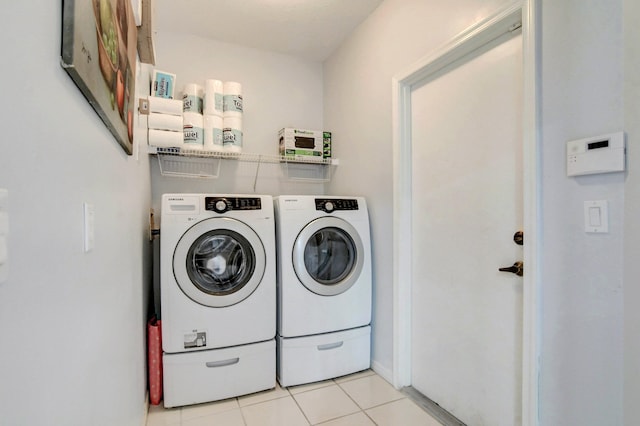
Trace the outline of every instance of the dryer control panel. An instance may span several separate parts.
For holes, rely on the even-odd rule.
[[[359,210],[357,199],[321,199],[317,198],[315,201],[316,209],[328,213],[338,210]]]
[[[205,197],[205,210],[210,211],[214,211],[218,213],[223,213],[230,210],[262,210],[261,199],[256,197]]]

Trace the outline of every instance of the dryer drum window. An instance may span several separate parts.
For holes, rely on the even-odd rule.
[[[210,295],[221,296],[232,294],[242,289],[249,281],[253,275],[256,264],[256,257],[252,247],[245,237],[235,231],[223,229],[218,229],[203,234],[193,242],[187,253],[186,260],[186,271],[192,283],[200,290]]]
[[[340,218],[329,216],[323,216],[308,223],[300,232],[295,240],[292,252],[292,258],[294,270],[301,284],[313,293],[324,296],[335,296],[346,292],[358,281],[363,267],[366,254],[363,245],[362,240],[357,231],[350,223]]]
[[[338,228],[331,227],[324,228],[314,233],[307,241],[304,251],[304,261],[306,269],[313,279],[324,285],[334,285],[343,281],[353,269],[356,263],[357,255],[356,247],[352,238],[345,232]]]

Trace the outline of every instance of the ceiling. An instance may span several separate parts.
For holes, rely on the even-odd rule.
[[[328,57],[357,26],[368,17],[383,0],[179,0],[154,0],[154,30],[160,32],[172,32],[187,33],[235,44],[293,55],[311,60],[322,61]]]

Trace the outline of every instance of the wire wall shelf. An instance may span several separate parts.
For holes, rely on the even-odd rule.
[[[340,162],[336,159],[309,160],[277,155],[268,155],[248,153],[240,153],[194,150],[188,150],[180,148],[168,148],[149,146],[149,154],[157,154],[161,175],[166,176],[201,178],[215,178],[219,177],[222,161],[234,161],[256,163],[256,179],[261,164],[280,164],[287,179],[297,181],[320,182],[327,182],[331,180],[333,170]]]

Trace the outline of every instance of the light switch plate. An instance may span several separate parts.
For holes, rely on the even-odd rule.
[[[590,233],[608,233],[608,202],[605,200],[596,200],[592,201],[584,201],[584,214],[585,232]]]

